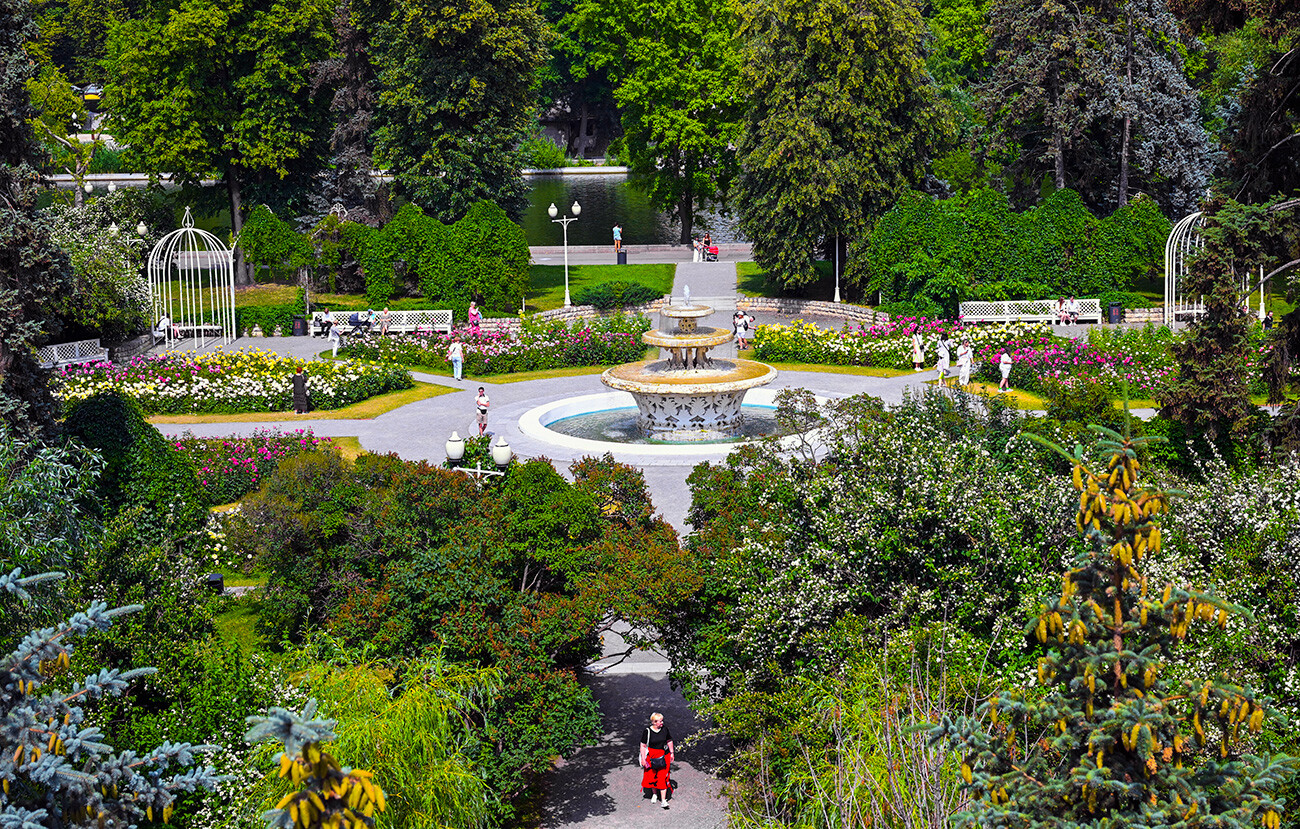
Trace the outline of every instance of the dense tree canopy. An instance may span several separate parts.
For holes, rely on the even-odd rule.
[[[1163,2],[1111,2],[1080,8],[1015,0],[999,0],[991,8],[989,29],[995,61],[988,78],[978,89],[990,151],[1007,164],[1008,188],[1019,193],[1021,203],[1038,191],[1040,180],[1046,177],[1056,189],[1069,187],[1080,191],[1095,209],[1120,207],[1139,189],[1157,197],[1165,209],[1181,215],[1191,211],[1201,196],[1210,171],[1210,148],[1195,95],[1186,77],[1182,56],[1188,47],[1179,26]]]
[[[518,145],[529,134],[535,118],[533,79],[545,56],[547,28],[530,0],[490,0],[481,3],[462,0],[393,0],[390,14],[376,22],[371,49],[379,90],[374,120],[377,157],[395,174],[401,192],[432,215],[449,224],[462,216],[476,200],[489,199],[516,215],[521,211],[524,191]]]
[[[586,51],[585,71],[609,76],[624,128],[623,155],[633,175],[633,185],[645,188],[653,204],[680,222],[680,243],[691,241],[695,209],[723,196],[735,170],[734,145],[743,98],[740,84],[736,21],[730,3],[707,0],[619,0],[615,2],[584,0],[578,4],[569,22],[581,35]]]
[[[27,46],[38,36],[27,0],[17,0],[0,6],[0,420],[16,434],[28,436],[50,430],[55,420],[54,403],[33,349],[52,335],[51,303],[66,289],[70,274],[66,255],[52,240],[48,223],[37,214],[41,154],[29,120],[34,117],[27,86],[35,71]]]
[[[931,155],[952,133],[952,122],[927,71],[921,50],[924,28],[916,5],[908,0],[875,0],[864,5],[832,0],[757,0],[742,7],[741,33],[744,43],[743,84],[750,97],[738,151],[740,170],[736,197],[743,231],[752,242],[756,262],[791,286],[813,280],[814,248],[822,238],[859,235],[907,188],[921,182]]]
[[[309,69],[330,51],[329,5],[322,0],[288,0],[269,5],[239,0],[232,3],[204,0],[179,0],[154,6],[148,15],[126,21],[114,28],[109,43],[110,103],[119,139],[130,145],[133,156],[150,172],[171,174],[178,182],[194,185],[215,174],[227,189],[233,234],[242,229],[246,202],[306,208],[302,197],[324,163],[328,138],[326,124],[328,99],[310,86]],[[237,278],[247,278],[241,267]]]

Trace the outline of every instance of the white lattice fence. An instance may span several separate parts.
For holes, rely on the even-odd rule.
[[[1021,321],[1037,321],[1056,322],[1060,316],[1056,300],[1044,299],[1043,300],[973,301],[960,303],[959,312],[963,320],[969,322],[991,321],[998,322]],[[1084,320],[1092,319],[1100,322],[1102,318],[1100,300],[1095,298],[1076,299],[1079,309],[1079,319]]]
[[[87,362],[97,360],[108,360],[108,350],[102,346],[100,339],[77,341],[46,346],[38,350],[38,356],[42,366],[49,367]]]
[[[453,312],[448,309],[421,309],[421,310],[390,311],[391,321],[388,329],[390,333],[409,333],[419,331],[437,331],[447,334],[451,333],[453,322]],[[334,325],[342,327],[351,325],[350,319],[353,314],[364,313],[355,311],[331,311],[327,312],[314,312],[313,323],[319,331],[321,319],[328,316]],[[379,312],[375,313],[374,331],[379,329]]]

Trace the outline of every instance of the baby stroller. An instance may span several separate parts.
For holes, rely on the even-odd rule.
[[[348,321],[352,328],[348,333],[354,335],[365,333],[369,333],[371,323],[368,314],[355,312],[349,315]]]
[[[714,262],[718,261],[719,251],[719,247],[716,245],[712,245],[704,248],[704,261],[709,262]]]

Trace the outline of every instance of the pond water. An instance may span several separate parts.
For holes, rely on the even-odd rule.
[[[565,216],[575,200],[581,205],[582,211],[577,221],[569,223],[569,245],[612,245],[612,226],[618,222],[623,228],[622,237],[625,244],[676,244],[679,238],[680,225],[652,207],[645,194],[631,187],[627,174],[583,174],[570,176],[538,175],[525,176],[524,182],[529,187],[528,203],[521,221],[529,245],[538,246],[563,244],[562,227],[551,222],[546,208],[554,202]],[[707,211],[697,214],[694,232],[697,237],[707,228],[716,242],[741,241],[733,216]],[[229,237],[229,210],[222,210],[213,215],[195,214],[196,226],[213,232],[224,241]],[[52,189],[42,194],[41,205],[46,207],[56,196]],[[178,203],[176,209],[178,227],[184,206]]]
[[[538,175],[524,177],[529,187],[529,203],[521,222],[529,245],[560,245],[563,241],[562,227],[550,220],[547,209],[553,202],[560,211],[560,218],[568,214],[575,199],[582,209],[578,220],[568,225],[569,245],[612,245],[612,226],[621,223],[623,243],[629,245],[678,243],[681,226],[653,208],[644,193],[631,187],[626,174],[582,174],[568,176]],[[696,216],[694,231],[697,237],[705,230],[704,220],[715,241],[724,242],[738,241],[734,216],[723,216],[711,211]]]

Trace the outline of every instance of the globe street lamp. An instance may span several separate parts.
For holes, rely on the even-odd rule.
[[[565,294],[564,303],[565,307],[570,307],[571,303],[569,287],[569,274],[567,228],[568,224],[573,221],[580,215],[581,209],[579,203],[575,200],[571,207],[572,216],[561,218],[557,218],[559,212],[555,204],[551,203],[548,208],[548,212],[553,222],[562,224],[563,229],[565,266]]]

